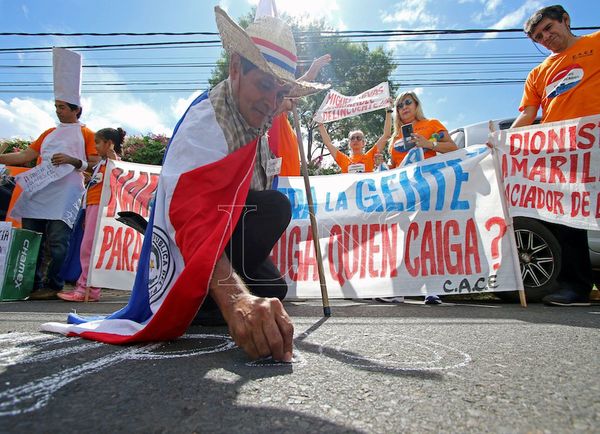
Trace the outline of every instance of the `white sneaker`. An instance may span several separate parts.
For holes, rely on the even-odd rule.
[[[374,301],[382,302],[387,303],[404,303],[404,296],[396,296],[392,297],[387,297],[373,298]]]

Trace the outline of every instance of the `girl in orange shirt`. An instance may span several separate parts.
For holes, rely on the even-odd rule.
[[[403,125],[409,124],[413,124],[413,131],[412,138],[417,147],[423,148],[424,154],[424,158],[429,158],[434,156],[438,153],[446,153],[456,150],[457,146],[450,137],[446,128],[436,119],[429,119],[425,118],[420,100],[414,92],[404,92],[397,97],[395,102],[396,112],[394,127],[394,134],[389,146],[389,150],[391,157],[391,167],[394,168],[399,166],[409,152],[404,150],[404,142],[401,130]]]
[[[384,127],[384,133],[370,150],[364,153],[365,143],[365,138],[364,133],[360,130],[356,130],[352,131],[348,134],[349,146],[351,150],[351,156],[348,156],[341,152],[333,145],[329,136],[323,124],[318,124],[319,132],[325,145],[336,162],[340,166],[342,173],[373,172],[375,155],[381,153],[387,141],[391,136],[391,117],[392,109],[387,108]]]
[[[95,133],[95,144],[98,154],[102,159],[96,166],[87,169],[93,174],[88,184],[86,195],[86,209],[83,238],[81,242],[80,253],[80,259],[82,271],[74,289],[70,291],[63,290],[56,295],[66,301],[81,302],[86,301],[95,302],[100,300],[101,288],[87,286],[87,280],[89,269],[94,235],[99,209],[100,200],[107,159],[119,160],[126,132],[122,129],[104,128]],[[70,164],[77,163],[72,157],[64,156],[66,162]]]

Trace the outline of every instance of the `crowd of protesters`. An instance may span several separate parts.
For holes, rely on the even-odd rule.
[[[260,41],[282,47],[286,53],[296,53],[290,27],[276,17],[259,17],[244,31],[217,6],[216,17],[223,44],[230,57],[229,77],[197,99],[180,122],[164,161],[154,219],[149,228],[168,234],[168,241],[178,252],[175,276],[165,293],[176,294],[182,306],[187,303],[193,312],[176,325],[175,331],[194,320],[200,323],[227,324],[235,341],[253,358],[271,355],[278,360],[291,361],[293,325],[281,302],[287,291],[285,280],[268,258],[270,250],[290,221],[290,204],[286,197],[271,188],[274,173],[271,162],[279,155],[283,158],[284,174],[299,175],[299,162],[291,128],[284,114],[278,117],[293,147],[277,144],[278,134],[263,135],[275,115],[290,109],[291,100],[325,89],[323,85],[311,82],[332,59],[327,55],[317,59],[304,77],[296,79],[295,56],[274,60],[266,55]],[[12,213],[21,219],[23,228],[41,232],[51,257],[45,277],[42,272],[44,247],[40,251],[31,300],[99,301],[101,288],[90,287],[87,281],[93,228],[98,214],[98,187],[102,181],[106,160],[118,158],[125,133],[122,129],[106,128],[94,133],[79,121],[82,111],[80,92],[81,60],[74,52],[55,48],[55,106],[60,125],[46,131],[24,151],[0,156],[0,164],[22,165],[36,159],[38,165],[68,166],[57,180],[32,193],[23,192]],[[543,123],[600,114],[600,32],[576,37],[570,30],[571,18],[560,4],[539,9],[525,24],[525,33],[553,53],[528,75],[518,117],[512,127],[532,125],[541,106]],[[458,149],[446,127],[436,119],[425,117],[422,102],[414,91],[403,91],[386,109],[384,131],[380,138],[366,151],[365,133],[359,129],[348,132],[349,156],[333,145],[324,124],[318,126],[322,140],[343,173],[369,172],[398,167]],[[203,225],[201,213],[173,218],[173,206],[180,195],[196,196],[193,178],[201,175],[197,169],[216,162],[220,158],[228,159],[250,146],[254,148],[255,163],[249,168],[251,176],[240,181],[244,191],[241,204],[255,211],[245,214],[245,225],[218,227],[225,233],[231,228],[231,238],[210,267],[197,258],[204,239],[194,244],[180,238],[182,233],[196,238],[194,232]],[[564,249],[559,291],[543,299],[548,305],[587,305],[592,287],[591,268],[585,231],[561,225],[552,225]],[[73,290],[65,291],[60,269],[66,254],[76,212],[83,202],[87,209],[80,260],[83,271]],[[574,58],[583,71],[581,79],[575,86],[559,87],[553,80],[571,66]],[[178,288],[179,281],[189,286],[188,269],[198,266],[207,276],[206,286],[194,292]],[[217,130],[218,144],[208,141],[198,144],[198,137]],[[266,279],[274,283],[269,286],[253,284]],[[210,157],[208,161],[196,159],[196,154]],[[91,175],[91,181],[84,182],[85,172]],[[149,316],[139,322],[149,322]]]

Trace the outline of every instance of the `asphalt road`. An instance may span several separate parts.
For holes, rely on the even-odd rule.
[[[75,306],[80,313],[110,313],[122,306],[127,297],[112,295],[100,303],[70,304],[63,302],[0,302],[0,432],[16,433],[125,432],[161,433],[216,432],[239,433],[274,432],[375,432],[463,432],[544,433],[600,432],[599,332],[600,304],[587,308],[555,308],[534,304],[525,309],[517,305],[494,303],[461,303],[427,306],[418,301],[397,305],[345,300],[332,301],[333,316],[323,320],[319,301],[285,303],[295,323],[295,361],[291,364],[274,364],[268,361],[251,362],[232,343],[225,328],[192,327],[185,336],[174,342],[120,347],[37,332],[41,322],[65,320],[67,312]]]

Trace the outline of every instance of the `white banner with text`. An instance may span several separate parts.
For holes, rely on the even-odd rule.
[[[144,236],[134,229],[116,220],[119,211],[133,211],[148,220],[150,204],[157,187],[161,166],[147,165],[109,160],[105,171],[99,212],[94,239],[88,282],[92,286],[128,290],[132,290]]]
[[[600,115],[495,132],[493,138],[500,153],[505,192],[511,215],[537,218],[547,221],[590,230],[600,230]]]
[[[522,288],[515,243],[502,210],[502,194],[491,150],[486,146],[476,146],[435,157],[403,168],[374,173],[346,174],[311,177],[311,187],[318,224],[318,233],[329,295],[333,298],[361,298],[406,295],[448,294],[517,290]],[[320,297],[319,278],[303,181],[301,177],[279,178],[277,189],[288,197],[292,205],[292,221],[272,252],[271,258],[285,277],[289,285],[288,297]]]
[[[366,113],[387,107],[389,105],[388,101],[390,97],[388,82],[383,82],[378,85],[356,96],[345,96],[331,89],[325,97],[321,105],[315,114],[314,120],[319,123],[326,123]]]

